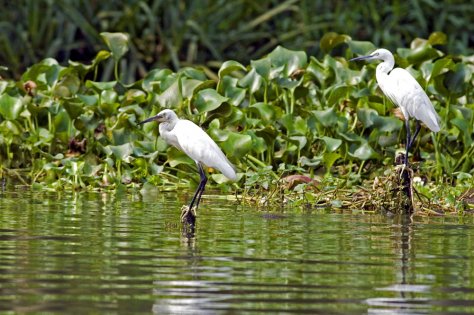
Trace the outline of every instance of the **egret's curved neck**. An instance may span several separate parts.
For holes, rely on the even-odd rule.
[[[173,120],[162,122],[160,125],[160,129],[168,131],[168,132],[172,130],[175,126],[179,119],[171,119]]]
[[[385,60],[377,66],[376,71],[378,73],[380,73],[388,75],[391,70],[393,69],[394,65],[394,61],[393,57],[391,58],[387,58],[389,59]]]

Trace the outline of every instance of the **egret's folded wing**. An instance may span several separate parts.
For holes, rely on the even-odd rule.
[[[185,153],[193,159],[206,165],[217,169],[230,179],[235,180],[236,178],[236,174],[233,166],[232,165],[218,146],[210,137],[207,133],[202,130],[199,126],[188,120],[180,120],[175,126],[174,131],[178,140],[179,144],[183,151]]]
[[[425,92],[416,80],[407,70],[400,68],[396,68],[389,73],[388,82],[384,84],[384,91],[387,95],[394,103],[402,108],[409,116],[413,117],[427,125],[428,128],[435,132],[440,131],[439,122],[439,118],[431,102]]]

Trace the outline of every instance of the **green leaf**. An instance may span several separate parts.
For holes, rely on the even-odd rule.
[[[342,157],[339,153],[333,152],[325,152],[323,155],[323,161],[325,165],[326,169],[326,170],[329,174],[331,168],[338,159]]]
[[[167,157],[168,157],[167,161],[170,165],[172,167],[176,167],[176,166],[181,164],[190,165],[195,165],[195,162],[189,157],[186,154],[179,150],[174,147],[170,147],[167,152]]]
[[[116,62],[128,51],[129,35],[125,33],[116,33],[102,32],[100,34],[106,44],[111,52],[112,52],[112,56]]]
[[[320,165],[323,160],[323,158],[322,156],[314,157],[310,159],[305,156],[302,156],[298,161],[302,167],[308,166],[311,167],[315,167]]]
[[[246,92],[246,90],[237,86],[238,82],[238,80],[239,79],[228,76],[227,76],[220,80],[220,89],[218,89],[218,92],[229,98],[229,103],[230,103],[234,106],[238,106],[242,103],[245,98]]]
[[[353,153],[349,152],[349,155],[361,160],[366,160],[377,157],[378,156],[377,154],[368,143],[369,142],[364,142],[359,146],[357,147]]]
[[[117,160],[126,161],[128,162],[129,158],[133,152],[133,148],[132,144],[128,143],[124,143],[126,144],[116,146],[110,145],[109,145],[103,148],[108,156],[113,155]]]
[[[252,138],[250,135],[237,133],[236,132],[226,131],[227,135],[227,139],[219,144],[224,151],[227,155],[232,156],[238,159],[246,155],[252,148]]]
[[[68,114],[71,120],[74,120],[84,112],[84,108],[83,103],[78,100],[79,101],[70,100],[66,100],[63,102],[63,106]]]
[[[333,126],[337,124],[338,118],[334,108],[330,107],[332,108],[325,109],[327,110],[313,111],[313,112],[316,118],[324,127],[328,127]]]
[[[23,105],[22,99],[19,97],[13,97],[7,94],[4,94],[0,96],[0,115],[4,117],[4,119],[9,120],[15,120],[18,118],[22,111],[24,106]]]
[[[269,77],[271,69],[271,61],[268,57],[257,60],[252,60],[251,63],[251,67],[252,67],[251,71],[253,70],[262,77],[266,79],[267,80],[269,80]]]
[[[258,102],[260,103],[255,103],[249,106],[249,108],[254,109],[253,112],[257,112],[260,118],[265,122],[270,122],[274,121],[275,115],[275,110],[276,110],[275,106],[274,106],[264,103]]]
[[[367,55],[372,52],[376,49],[376,47],[372,42],[366,41],[359,41],[351,40],[347,42],[347,43],[350,49],[354,54],[359,55]]]
[[[306,53],[303,51],[295,51],[287,49],[281,46],[277,46],[272,52],[268,54],[268,58],[270,58],[271,62],[271,66],[274,68],[283,67],[285,77],[290,76],[295,70],[306,68],[308,62]]]
[[[446,87],[452,95],[460,96],[464,94],[466,86],[465,84],[466,78],[470,76],[470,72],[464,63],[458,63],[453,67],[452,71],[446,72],[445,83]]]
[[[158,92],[161,90],[160,87],[161,83],[168,77],[174,73],[169,69],[156,69],[152,70],[147,74],[143,80],[142,85],[143,90],[147,92]]]
[[[340,34],[333,32],[329,32],[324,34],[320,41],[320,47],[323,52],[327,54],[328,53],[335,47],[343,43],[349,42],[351,39],[351,37],[347,35]]]
[[[446,45],[447,43],[447,36],[445,33],[441,32],[434,32],[429,36],[428,41],[428,43],[432,45]]]
[[[374,116],[374,127],[378,130],[382,132],[392,132],[397,131],[401,129],[404,123],[397,118],[393,117],[376,116],[375,118]]]
[[[357,117],[359,121],[361,121],[365,128],[369,128],[373,126],[375,120],[378,115],[377,111],[373,109],[369,108],[358,108],[357,111]]]
[[[198,92],[196,99],[194,104],[199,113],[211,111],[217,108],[223,103],[229,100],[228,98],[221,95],[213,89],[206,89]]]
[[[246,88],[249,90],[250,94],[253,94],[259,90],[263,82],[263,77],[259,74],[255,68],[252,68],[249,73],[239,80],[238,84],[242,87]]]
[[[441,58],[443,59],[436,60],[433,65],[433,67],[430,73],[428,80],[430,80],[435,77],[442,74],[447,72],[452,68],[454,64],[451,58]]]
[[[342,85],[338,85],[340,86],[334,86],[334,87],[330,89],[330,93],[327,102],[328,106],[332,106],[339,103],[341,99],[342,98],[346,98],[347,95],[353,90],[354,90],[354,87],[350,86]]]
[[[327,152],[332,152],[336,150],[341,146],[342,142],[342,140],[341,139],[337,139],[325,136],[318,138],[325,142]]]
[[[92,88],[100,92],[100,91],[112,89],[116,86],[117,82],[117,81],[98,82],[87,80],[85,85],[89,88]]]
[[[157,96],[156,97],[156,101],[157,100],[161,107],[170,108],[176,107],[177,106],[181,103],[182,99],[182,94],[180,88],[179,78],[175,78],[177,79],[162,93]]]
[[[181,84],[183,98],[191,98],[193,95],[194,91],[199,85],[203,83],[202,81],[193,79],[189,79],[183,78]]]
[[[246,68],[243,65],[236,61],[230,60],[229,61],[225,61],[221,66],[218,72],[218,77],[221,79],[225,76],[235,71],[242,71],[246,72]]]

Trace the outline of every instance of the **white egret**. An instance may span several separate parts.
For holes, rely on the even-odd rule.
[[[420,121],[424,123],[431,131],[436,132],[440,131],[439,120],[440,120],[429,98],[420,85],[416,80],[407,70],[400,68],[393,69],[394,65],[394,58],[391,52],[385,49],[377,49],[369,55],[351,59],[350,61],[363,60],[382,60],[383,62],[378,65],[376,69],[376,78],[379,85],[384,94],[396,105],[400,107],[405,119],[406,133],[407,134],[406,147],[405,165],[408,166],[408,152],[420,130]],[[416,129],[412,138],[410,138],[410,131],[409,118],[413,116],[416,120]]]
[[[236,180],[237,176],[233,166],[228,160],[216,143],[211,139],[209,135],[198,126],[189,120],[179,119],[175,112],[169,109],[165,109],[156,115],[138,123],[139,124],[155,121],[159,122],[159,132],[161,137],[169,144],[174,146],[183,152],[195,161],[200,175],[200,182],[188,208],[185,208],[181,216],[182,222],[189,213],[189,211],[194,212],[193,205],[197,210],[207,182],[207,178],[202,166],[203,164],[218,170],[231,180]]]

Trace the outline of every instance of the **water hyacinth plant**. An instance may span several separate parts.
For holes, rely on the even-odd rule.
[[[378,89],[374,75],[375,65],[347,63],[349,58],[376,49],[372,43],[352,40],[348,35],[329,34],[321,42],[321,49],[328,53],[321,59],[279,46],[270,53],[245,65],[231,60],[221,63],[218,68],[184,67],[177,71],[164,68],[151,70],[140,80],[127,84],[122,81],[119,65],[128,48],[129,38],[126,34],[102,33],[107,50],[99,51],[94,60],[87,64],[72,61],[62,66],[55,59],[48,58],[30,67],[19,80],[0,80],[0,174],[25,184],[54,189],[75,188],[92,189],[158,186],[162,189],[173,189],[190,181],[199,182],[198,176],[192,176],[195,165],[193,161],[158,137],[157,128],[151,124],[138,129],[136,123],[166,108],[172,108],[181,117],[186,117],[204,128],[238,168],[240,181],[232,187],[221,174],[211,172],[211,181],[225,191],[238,189],[242,198],[266,195],[266,202],[273,196],[281,203],[281,191],[285,191],[288,200],[295,193],[295,200],[317,202],[323,192],[356,188],[367,180],[381,176],[394,165],[395,151],[403,148],[404,131],[402,121],[393,115],[394,107]],[[432,134],[424,130],[414,145],[414,160],[418,160],[419,176],[430,185],[420,186],[419,191],[426,196],[434,196],[433,185],[468,187],[474,185],[474,113],[473,77],[474,59],[468,56],[446,55],[437,48],[447,40],[444,34],[434,33],[427,39],[415,39],[408,48],[400,48],[395,52],[397,65],[408,69],[425,89],[442,119],[440,133]],[[105,61],[115,61],[114,81],[96,81]],[[284,179],[290,175],[303,175],[296,183]],[[460,195],[462,188],[446,194]]]

